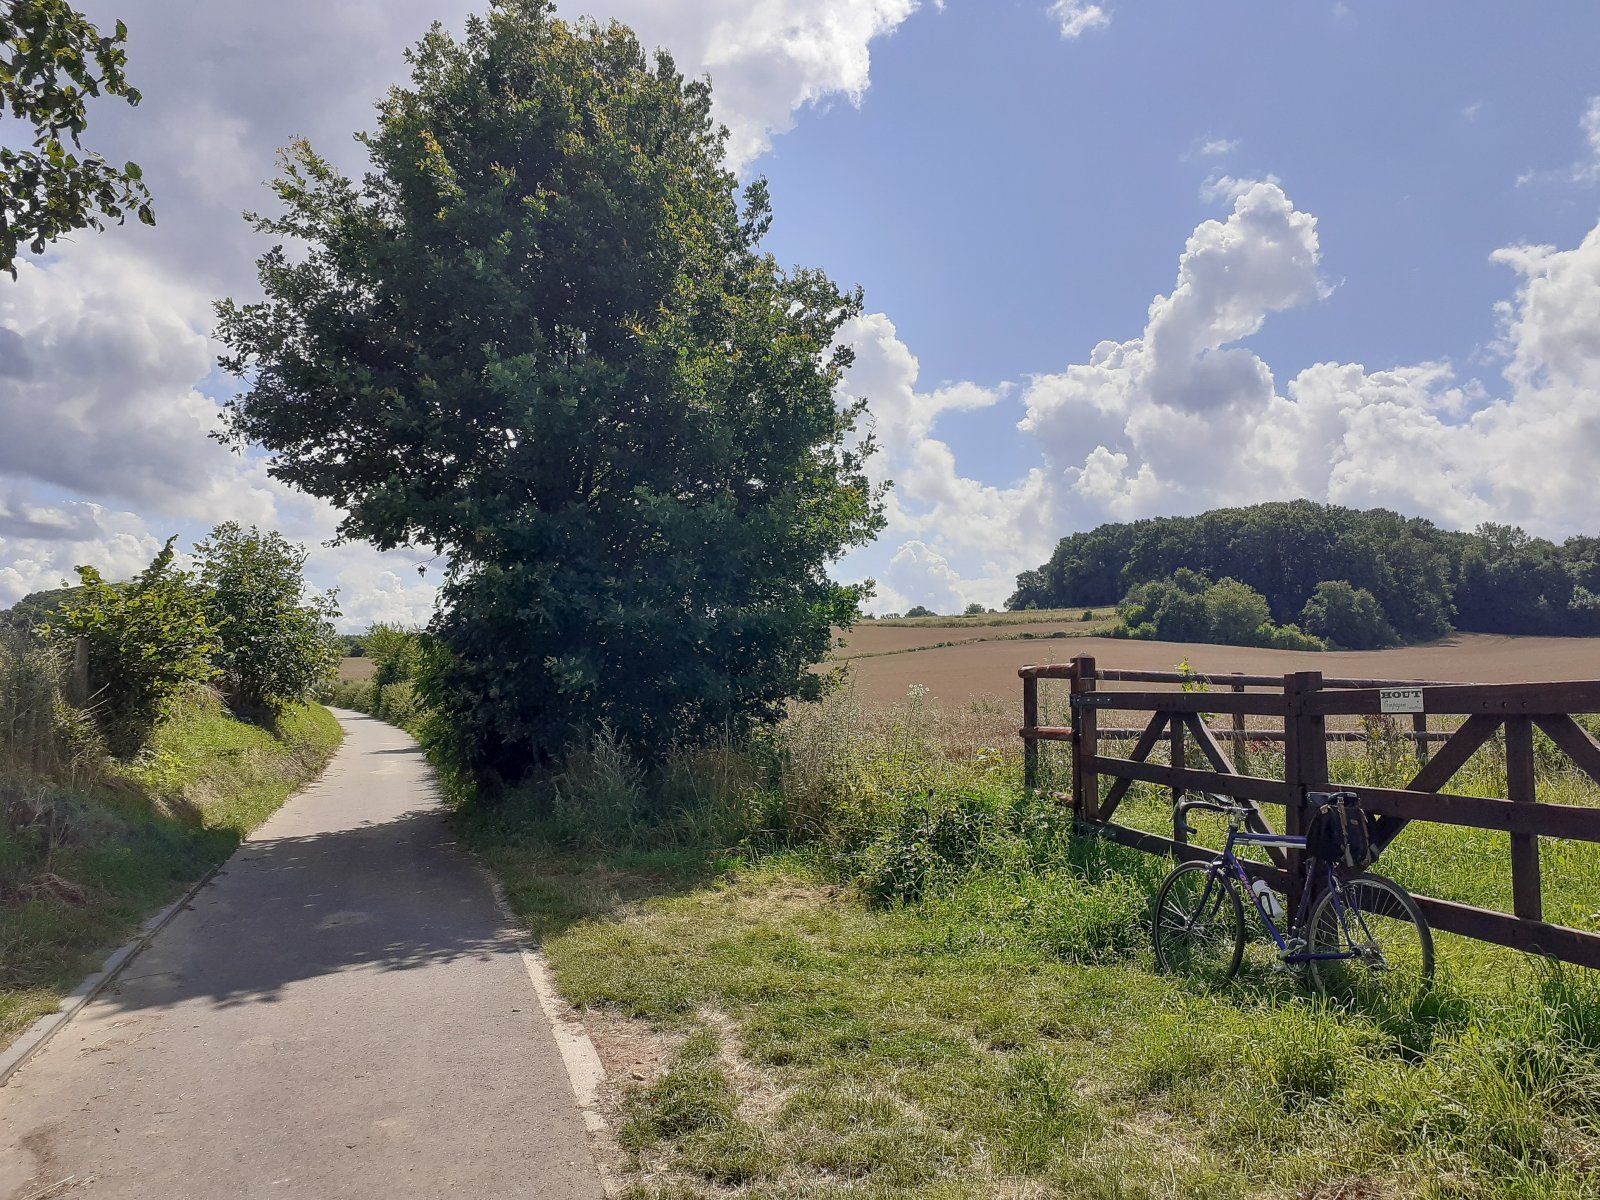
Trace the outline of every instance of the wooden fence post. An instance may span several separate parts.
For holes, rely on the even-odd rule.
[[[1038,678],[1032,675],[1023,675],[1024,774],[1024,788],[1030,793],[1038,788],[1039,747],[1037,738],[1030,735],[1039,725],[1038,700]]]
[[[69,702],[75,706],[80,707],[87,705],[90,693],[89,664],[89,644],[87,638],[79,637],[73,640],[73,658],[69,684]]]
[[[1530,920],[1542,920],[1542,892],[1539,841],[1537,834],[1515,832],[1510,835],[1513,903],[1514,916]],[[1513,802],[1530,804],[1537,802],[1531,717],[1517,715],[1507,717],[1505,723],[1507,786],[1507,798]]]
[[[1416,760],[1420,766],[1426,765],[1430,757],[1429,743],[1427,736],[1428,730],[1427,717],[1425,713],[1419,712],[1412,715],[1413,736]]]
[[[1295,672],[1284,676],[1285,712],[1285,780],[1295,791],[1285,811],[1284,833],[1293,836],[1305,836],[1306,793],[1326,783],[1328,771],[1325,717],[1308,710],[1307,699],[1322,688],[1322,672]],[[1297,849],[1288,851],[1289,893],[1288,913],[1296,915],[1304,887],[1304,853]]]
[[[1245,717],[1242,712],[1235,712],[1231,718],[1232,733],[1231,742],[1233,760],[1235,764],[1243,764],[1246,739],[1246,728]],[[1245,684],[1236,678],[1229,689],[1236,694],[1245,693]],[[1236,676],[1242,678],[1242,673],[1234,672]]]
[[[1169,722],[1169,764],[1176,770],[1181,770],[1186,766],[1185,745],[1185,726],[1183,721],[1175,717]],[[1175,815],[1177,806],[1183,800],[1184,788],[1174,780],[1170,790]]]
[[[1092,765],[1098,751],[1097,711],[1080,698],[1091,695],[1096,689],[1096,663],[1092,656],[1077,656],[1072,660],[1071,693],[1071,716],[1073,767],[1072,772],[1073,806],[1078,820],[1093,822],[1099,821],[1099,793],[1098,776]]]

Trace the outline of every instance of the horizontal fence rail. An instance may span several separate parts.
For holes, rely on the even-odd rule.
[[[1166,787],[1175,806],[1186,791],[1208,792],[1282,809],[1283,833],[1303,835],[1308,792],[1356,791],[1372,815],[1378,845],[1386,847],[1416,821],[1500,831],[1509,835],[1512,901],[1511,913],[1420,895],[1416,899],[1434,926],[1449,932],[1600,969],[1600,934],[1545,922],[1539,839],[1560,838],[1600,843],[1600,807],[1545,803],[1538,799],[1533,734],[1539,730],[1587,777],[1600,786],[1600,746],[1573,716],[1600,712],[1600,681],[1511,684],[1463,684],[1426,681],[1327,678],[1315,671],[1280,676],[1101,670],[1091,656],[1065,663],[1022,667],[1025,786],[1038,789],[1040,743],[1065,742],[1071,751],[1070,801],[1079,830],[1151,852],[1187,859],[1215,859],[1217,852],[1189,844],[1179,830],[1170,838],[1114,822],[1115,812],[1135,782]],[[1371,729],[1328,729],[1328,719],[1341,717],[1405,719],[1410,726],[1391,735],[1413,745],[1420,768],[1404,789],[1335,784],[1329,779],[1328,744],[1369,740]],[[1444,789],[1479,749],[1504,734],[1506,797],[1455,795]],[[1299,849],[1268,848],[1271,863],[1247,864],[1250,872],[1289,894],[1292,912],[1305,874]],[[1263,741],[1283,746],[1283,778],[1242,774],[1234,762],[1249,744]],[[1040,723],[1039,681],[1060,679],[1069,685],[1070,725]],[[1150,713],[1147,724],[1100,728],[1101,714],[1123,718],[1130,713]],[[1105,683],[1178,685],[1185,690],[1102,690]],[[1126,758],[1103,753],[1101,741],[1135,741]],[[1460,719],[1455,728],[1428,728],[1431,715]],[[1247,728],[1246,717],[1271,720],[1272,728]],[[1210,726],[1207,716],[1231,717],[1227,728]],[[1165,745],[1168,761],[1148,761],[1156,747]],[[1265,817],[1251,819],[1258,832],[1271,831]]]

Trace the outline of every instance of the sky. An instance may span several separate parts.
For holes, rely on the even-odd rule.
[[[1600,459],[1600,8],[1587,0],[1542,3],[1201,0],[563,0],[561,12],[620,18],[712,84],[738,172],[770,179],[777,218],[768,245],[786,265],[819,266],[866,293],[866,312],[841,333],[857,353],[840,398],[866,397],[881,450],[872,472],[893,484],[883,536],[836,564],[839,578],[877,580],[872,611],[998,605],[1064,534],[1105,522],[1292,497],[1401,510],[1459,529],[1499,520],[1551,537],[1600,532],[1592,479]],[[81,1],[92,20],[129,25],[129,75],[146,97],[137,110],[102,101],[92,109],[87,145],[143,165],[159,224],[76,235],[0,281],[0,605],[66,580],[77,562],[131,575],[174,533],[185,547],[221,519],[272,526],[310,547],[313,583],[338,589],[344,627],[427,620],[443,565],[427,554],[329,544],[338,513],[273,481],[260,454],[235,454],[208,437],[237,382],[217,370],[211,302],[252,296],[259,240],[239,214],[266,206],[275,150],[300,134],[353,173],[363,161],[352,134],[373,124],[373,103],[405,74],[402,53],[435,19],[455,30],[482,0]]]

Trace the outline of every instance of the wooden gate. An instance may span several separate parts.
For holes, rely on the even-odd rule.
[[[1378,838],[1385,847],[1416,821],[1503,831],[1510,835],[1512,913],[1424,896],[1416,898],[1431,922],[1441,930],[1600,969],[1600,934],[1545,922],[1539,838],[1552,837],[1600,843],[1600,807],[1543,803],[1537,798],[1533,731],[1541,730],[1588,778],[1600,785],[1600,746],[1572,716],[1600,712],[1600,681],[1496,685],[1326,678],[1319,672],[1297,672],[1278,677],[1099,670],[1093,657],[1081,656],[1068,663],[1022,667],[1026,787],[1039,785],[1039,742],[1067,742],[1072,750],[1070,799],[1080,831],[1182,859],[1216,858],[1216,851],[1115,823],[1117,809],[1134,781],[1166,786],[1175,800],[1185,791],[1209,792],[1283,810],[1283,833],[1301,834],[1307,792],[1356,791],[1374,818]],[[1409,714],[1420,770],[1404,789],[1335,784],[1329,778],[1328,743],[1362,737],[1360,731],[1328,730],[1329,717]],[[1454,795],[1443,790],[1473,754],[1501,729],[1505,730],[1506,798]],[[1237,754],[1247,739],[1283,742],[1284,779],[1241,774],[1224,743]],[[1297,901],[1302,874],[1299,851],[1270,850],[1271,863],[1249,864],[1250,870]],[[1039,681],[1066,680],[1070,688],[1070,726],[1039,724]],[[1100,730],[1103,714],[1150,713],[1142,729]],[[1198,682],[1218,690],[1106,690],[1099,683],[1191,684]],[[1101,739],[1112,734],[1138,738],[1128,758],[1102,756]],[[1465,718],[1453,731],[1429,729],[1430,715]],[[1228,730],[1212,730],[1202,714],[1227,715]],[[1147,761],[1163,740],[1169,749],[1168,763]],[[1187,767],[1191,743],[1209,769]],[[1248,729],[1251,718],[1270,720],[1271,729]]]

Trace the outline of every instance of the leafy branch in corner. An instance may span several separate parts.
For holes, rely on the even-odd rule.
[[[0,145],[0,268],[16,276],[16,258],[23,248],[39,254],[55,239],[81,228],[103,229],[106,219],[122,224],[130,213],[147,226],[156,222],[140,166],[131,161],[118,168],[99,153],[84,149],[81,139],[87,127],[87,100],[107,94],[137,106],[142,96],[125,78],[127,28],[120,20],[108,37],[64,0],[7,0],[0,8],[0,110],[34,129],[30,149]]]

